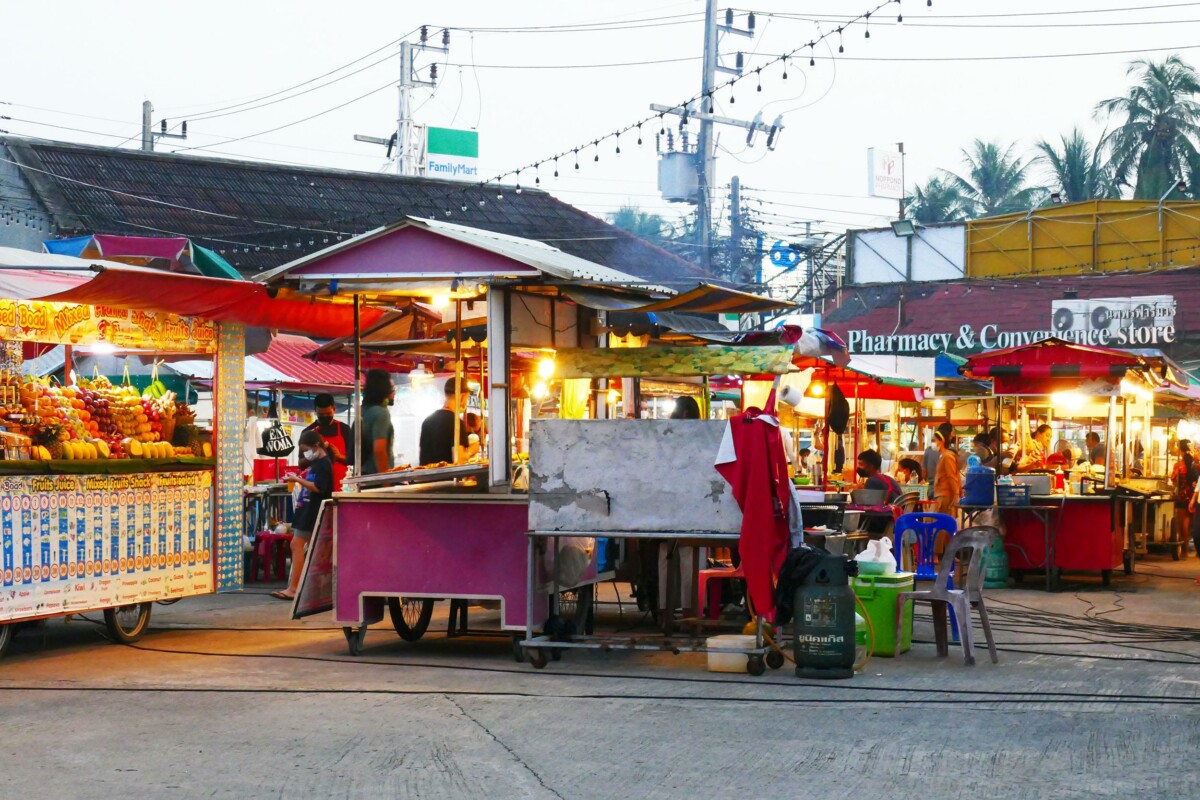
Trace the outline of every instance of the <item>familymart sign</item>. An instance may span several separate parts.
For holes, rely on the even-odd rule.
[[[478,179],[479,140],[478,133],[474,131],[434,127],[426,127],[425,172],[426,176],[431,177],[470,181]]]
[[[978,327],[964,323],[957,331],[914,334],[894,334],[874,335],[865,330],[849,330],[847,341],[849,352],[853,354],[935,354],[948,351],[969,352],[1007,348],[1031,344],[1053,337],[1085,345],[1113,347],[1150,347],[1174,343],[1176,339],[1176,330],[1173,324],[1162,326],[1131,326],[1112,329],[1055,331],[1051,330],[1007,331],[994,324],[988,324]]]

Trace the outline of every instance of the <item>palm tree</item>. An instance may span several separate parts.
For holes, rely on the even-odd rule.
[[[634,205],[623,205],[615,212],[609,215],[609,222],[613,225],[643,239],[656,243],[660,243],[673,237],[674,231],[672,225],[659,215],[646,212]]]
[[[1108,135],[1106,142],[1110,149],[1113,175],[1119,185],[1132,186],[1135,199],[1158,199],[1171,185],[1189,175],[1200,165],[1200,151],[1196,148],[1200,138],[1200,106],[1193,97],[1200,92],[1200,74],[1176,54],[1159,62],[1140,58],[1130,64],[1126,74],[1137,77],[1126,95],[1102,101],[1096,107],[1097,116],[1123,116],[1123,122]]]
[[[1061,136],[1062,150],[1044,139],[1037,142],[1036,147],[1042,152],[1035,160],[1045,164],[1052,174],[1053,184],[1061,194],[1063,202],[1076,202],[1094,199],[1112,199],[1120,196],[1110,168],[1103,158],[1103,148],[1099,145],[1093,147],[1079,129],[1075,128],[1070,134]]]
[[[968,209],[976,216],[986,216],[1026,210],[1036,205],[1044,190],[1026,185],[1030,163],[1013,154],[1016,145],[1012,144],[1005,148],[998,143],[975,139],[970,150],[963,150],[963,162],[967,169],[966,178],[950,172],[946,173],[950,184],[958,191]]]
[[[967,210],[964,206],[963,200],[956,188],[948,181],[933,175],[924,186],[915,187],[912,194],[905,199],[906,214],[915,221],[926,224],[957,221],[967,217]]]

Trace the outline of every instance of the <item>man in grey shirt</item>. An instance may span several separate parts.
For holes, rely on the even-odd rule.
[[[395,386],[390,375],[383,369],[371,369],[367,373],[363,391],[363,402],[360,422],[356,427],[362,437],[362,453],[361,474],[366,475],[387,471],[393,468],[393,450],[394,432],[388,406],[394,400]]]
[[[1098,434],[1094,432],[1089,432],[1085,438],[1087,449],[1088,460],[1093,464],[1103,464],[1105,460],[1105,448]]]

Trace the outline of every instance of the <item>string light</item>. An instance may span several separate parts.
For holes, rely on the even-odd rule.
[[[897,23],[903,23],[903,17],[901,5],[901,0],[895,0],[898,6],[898,10]]]
[[[535,165],[534,169],[535,171],[535,185],[540,185],[540,175],[538,172],[538,167],[541,165]]]
[[[798,55],[806,45],[809,49],[809,67],[815,67],[815,44],[828,40],[835,32],[838,37],[838,53],[845,54],[844,35],[846,28],[861,21],[865,23],[864,38],[870,38],[869,25],[870,16],[886,8],[894,1],[900,6],[901,0],[880,0],[874,8],[844,22],[835,29],[820,35],[796,48],[770,58],[763,64],[754,69],[757,93],[762,91],[761,71],[763,67],[780,61],[782,68],[781,77],[787,81],[787,60]],[[554,156],[493,177],[483,182],[482,186],[493,181],[497,182],[516,175],[521,170],[536,168],[540,164],[551,160],[555,161],[555,177],[558,177],[557,161],[559,157],[574,155],[575,170],[580,171],[578,155],[580,149],[586,149],[586,143],[559,153]],[[620,153],[619,135],[637,128],[638,144],[643,144],[642,125],[655,119],[653,114],[593,140],[591,144],[597,151],[592,160],[598,163],[598,144],[612,136],[614,140],[614,151]],[[702,108],[707,104],[707,112],[711,114],[715,111],[714,89],[684,101],[671,109],[670,113],[678,114],[683,117],[690,106],[698,100],[708,102],[700,104]],[[729,104],[736,104],[735,83],[749,75],[740,72],[718,88],[730,88]],[[658,137],[666,136],[665,111],[661,111],[657,113],[659,121]],[[738,66],[744,64],[745,54],[738,52]],[[898,13],[897,21],[902,22],[902,14]],[[927,6],[932,6],[932,0],[927,0]],[[541,180],[535,176],[535,184]]]
[[[618,133],[615,137],[615,152],[616,156],[621,154],[621,150],[619,142],[619,138],[620,134]]]
[[[595,149],[594,156],[594,162],[599,162],[599,147],[598,149],[599,140],[595,140],[593,144]]]

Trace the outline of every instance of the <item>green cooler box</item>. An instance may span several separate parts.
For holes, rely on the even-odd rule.
[[[870,576],[860,576],[851,579],[851,586],[867,611],[867,616],[874,631],[874,645],[871,655],[890,657],[895,654],[895,625],[898,593],[914,590],[914,572],[898,572],[892,575]],[[907,603],[902,623],[901,652],[906,652],[911,648],[912,636],[913,604]]]

